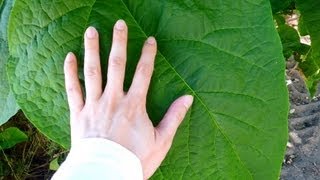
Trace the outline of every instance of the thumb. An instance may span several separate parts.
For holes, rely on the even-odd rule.
[[[164,138],[168,141],[169,139],[170,143],[173,139],[177,129],[181,123],[185,116],[193,101],[193,96],[189,95],[186,95],[179,98],[172,103],[169,109],[162,120],[158,125],[156,128],[160,136],[160,137]]]

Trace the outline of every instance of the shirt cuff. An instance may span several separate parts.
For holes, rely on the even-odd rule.
[[[87,139],[82,139],[73,145],[69,154],[65,162],[61,166],[52,179],[54,180],[75,179],[116,179],[127,180],[125,179],[141,180],[143,179],[143,175],[141,163],[137,156],[130,151],[119,144],[109,140],[101,138],[85,138]]]

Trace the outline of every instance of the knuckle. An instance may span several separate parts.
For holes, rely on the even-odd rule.
[[[86,53],[89,53],[90,54],[99,52],[99,47],[98,43],[93,40],[91,40],[87,42],[86,45],[85,49]]]
[[[128,100],[128,104],[127,102],[129,109],[133,110],[137,113],[143,114],[145,111],[144,112],[145,107],[144,104],[139,95],[131,95],[131,96]]]
[[[67,88],[67,93],[71,95],[72,94],[74,94],[75,90],[76,89],[72,86],[68,87]]]
[[[149,64],[145,63],[139,63],[138,67],[137,68],[137,72],[138,72],[144,76],[151,76],[153,71],[153,67]]]
[[[117,28],[114,32],[114,35],[115,41],[120,41],[121,42],[126,41],[127,37],[126,32],[125,30],[119,30]]]
[[[71,86],[66,88],[67,96],[71,98],[76,97],[82,96],[81,95],[81,90],[77,89],[76,86]]]
[[[140,109],[141,107],[140,103],[140,99],[136,96],[132,96],[134,97],[131,97],[128,103],[128,105],[130,108],[131,109]]]
[[[134,105],[134,108],[142,108],[144,107],[145,109],[146,101],[146,90],[145,92],[144,88],[134,88],[129,91],[129,98],[130,103]]]
[[[85,71],[85,76],[91,77],[92,76],[97,76],[100,72],[99,68],[96,66],[88,66],[86,67],[84,73]]]
[[[176,118],[175,116],[176,120],[180,120],[184,118],[184,113],[180,111],[178,112],[176,112]]]
[[[141,100],[139,101],[135,101],[137,102],[133,103],[133,107],[136,109],[137,113],[142,114],[146,113],[145,112],[145,107],[144,103],[141,102]]]
[[[109,63],[110,66],[114,68],[120,68],[124,66],[124,62],[125,62],[124,58],[119,56],[113,56],[115,57],[111,57]]]
[[[72,103],[71,105],[69,101],[69,108],[71,113],[73,117],[77,116],[77,113],[75,113],[79,111],[83,108],[82,104],[80,104]],[[76,119],[78,118],[73,118]]]

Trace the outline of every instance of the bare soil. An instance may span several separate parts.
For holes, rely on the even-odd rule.
[[[319,95],[320,91],[320,87],[319,87],[315,97],[310,98],[301,73],[296,68],[296,63],[293,61],[288,61],[287,66],[287,79],[290,98],[289,128],[289,141],[287,145],[287,150],[283,165],[280,179],[285,180],[320,180],[320,97]]]
[[[0,127],[1,130],[10,127],[16,127],[26,133],[28,137],[28,141],[21,143],[17,144],[12,148],[4,150],[0,150],[0,180],[43,180],[50,179],[54,171],[50,170],[49,166],[51,161],[55,158],[59,157],[64,158],[66,155],[66,151],[64,150],[58,145],[54,143],[49,140],[43,135],[29,122],[21,111],[14,116],[4,125]]]

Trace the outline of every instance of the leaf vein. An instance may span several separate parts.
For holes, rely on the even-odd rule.
[[[241,160],[238,153],[235,149],[231,141],[226,135],[225,133],[220,126],[217,121],[216,121],[214,116],[207,106],[208,105],[205,105],[203,101],[199,96],[190,86],[182,77],[174,68],[171,64],[160,51],[159,49],[158,51],[159,55],[162,56],[165,61],[168,65],[179,78],[180,79],[181,79],[186,86],[192,93],[195,97],[202,105],[208,113],[211,118],[213,125],[213,127],[215,130],[214,126],[216,126],[231,147],[235,154],[237,158],[240,163],[244,168],[250,174],[251,178],[252,179],[253,179],[253,175],[252,174],[244,164]],[[139,28],[146,38],[147,38],[147,36],[140,25],[136,20],[134,16],[133,16],[131,12],[128,8],[126,4],[121,0],[121,1],[134,21],[138,26]],[[251,65],[255,65],[254,63]],[[259,67],[263,69],[265,68]],[[223,52],[225,51],[220,50]],[[209,45],[211,44],[206,44]],[[268,70],[263,70],[266,71]],[[213,45],[212,47],[214,47]]]
[[[241,96],[256,100],[257,101],[258,101],[264,104],[267,104],[267,101],[261,98],[252,96],[252,95],[247,94],[239,93],[224,91],[197,91],[197,93],[204,94],[229,94],[237,96]]]
[[[256,67],[268,73],[272,76],[274,77],[274,73],[272,72],[271,72],[263,67],[258,65],[243,57],[241,57],[241,56],[225,50],[213,45],[203,41],[199,41],[191,39],[161,39],[157,41],[163,41],[161,42],[168,41],[188,41],[192,42],[199,43],[206,45],[210,47],[212,47],[212,49],[215,49],[221,52],[242,60],[248,64]]]

